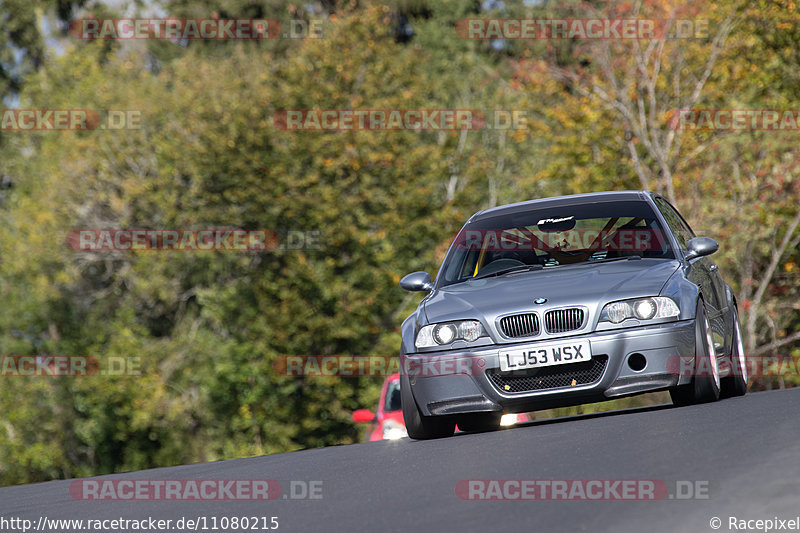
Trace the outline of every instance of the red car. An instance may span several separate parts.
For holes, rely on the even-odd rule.
[[[361,409],[354,411],[352,417],[355,422],[369,424],[366,435],[368,441],[390,440],[408,437],[402,412],[400,393],[400,376],[398,372],[386,378],[383,384],[377,411],[374,413],[367,409]],[[501,426],[507,426],[531,420],[525,413],[518,414],[504,414],[501,420]]]
[[[401,406],[399,372],[386,378],[383,384],[377,411],[376,414],[367,409],[360,409],[353,412],[353,421],[361,423],[369,423],[367,431],[367,440],[372,441],[388,439],[398,439],[407,436]]]

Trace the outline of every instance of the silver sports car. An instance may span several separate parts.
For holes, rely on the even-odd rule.
[[[425,272],[408,273],[399,284],[406,290],[430,292],[402,325],[401,372],[402,409],[409,436],[418,439],[452,436],[456,425],[467,432],[497,428],[502,414],[588,403],[666,389],[676,405],[705,402],[746,393],[747,378],[735,298],[710,256],[719,249],[716,240],[696,236],[686,221],[664,198],[645,190],[585,194],[522,202],[478,212],[467,221],[448,250],[435,281]]]

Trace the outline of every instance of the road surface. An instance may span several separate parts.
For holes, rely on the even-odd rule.
[[[271,501],[81,501],[81,490],[87,487],[68,480],[0,489],[0,516],[28,520],[38,526],[40,518],[93,520],[136,519],[172,520],[170,531],[187,530],[174,527],[178,519],[203,519],[197,530],[213,531],[214,517],[219,531],[234,531],[233,527],[221,528],[223,517],[259,517],[249,530],[264,531],[263,526],[273,527],[272,516],[277,518],[278,531],[295,532],[326,531],[514,531],[537,532],[551,531],[712,532],[711,519],[721,519],[720,531],[729,531],[729,519],[795,519],[800,513],[800,388],[752,394],[711,404],[679,408],[667,405],[533,422],[491,433],[463,434],[435,441],[385,441],[96,477],[101,487],[120,489],[119,480],[181,480],[216,480],[267,479],[281,482],[281,496]],[[654,480],[668,491],[660,500],[468,501],[469,491],[455,491],[469,481],[494,479],[563,480],[575,491],[573,480]],[[484,481],[472,496],[491,494],[491,483]],[[0,520],[0,531],[15,531],[20,526]],[[509,497],[518,498],[513,484],[502,483]],[[293,500],[309,491],[322,498]],[[707,498],[682,499],[691,492]],[[70,531],[76,528],[50,528],[44,531]]]

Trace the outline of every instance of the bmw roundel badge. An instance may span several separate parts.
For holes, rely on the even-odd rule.
[[[547,298],[540,298],[542,297],[535,299],[534,302],[536,304],[543,304],[547,302]]]

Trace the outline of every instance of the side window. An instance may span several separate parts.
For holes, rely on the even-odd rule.
[[[687,248],[687,241],[695,236],[691,229],[679,213],[666,201],[662,198],[656,196],[655,202],[659,210],[664,217],[670,229],[675,236],[681,249],[685,251]]]

